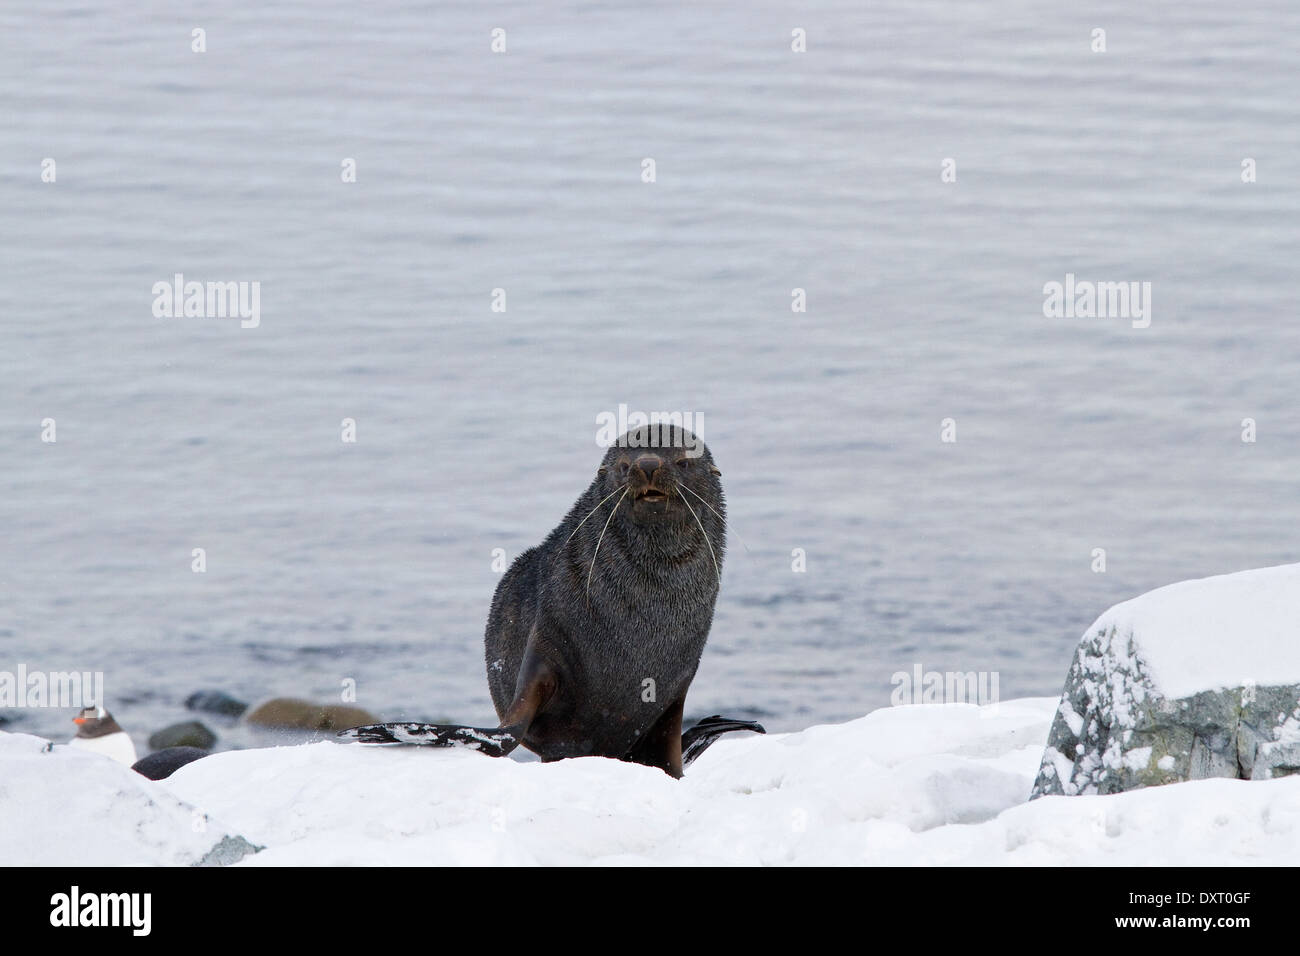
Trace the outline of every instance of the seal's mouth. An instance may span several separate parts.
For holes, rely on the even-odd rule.
[[[636,494],[634,499],[638,502],[645,502],[653,504],[664,504],[668,499],[668,494],[662,490],[652,486],[648,486]]]

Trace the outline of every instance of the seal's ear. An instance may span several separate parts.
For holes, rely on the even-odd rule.
[[[715,465],[710,465],[710,472],[715,476],[721,476],[721,472]]]
[[[607,467],[602,465],[598,470],[598,476],[603,476],[607,474]]]

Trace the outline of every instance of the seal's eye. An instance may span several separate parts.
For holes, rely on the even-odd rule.
[[[677,460],[676,463],[677,467],[685,468],[689,467],[690,463],[690,459],[684,457]]]
[[[624,473],[628,472],[629,468],[629,464],[625,461],[619,463],[618,467],[620,472]]]

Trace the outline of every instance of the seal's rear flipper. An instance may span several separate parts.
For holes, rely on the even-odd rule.
[[[765,730],[762,725],[756,722],[722,717],[717,714],[702,719],[693,727],[683,733],[681,739],[682,752],[684,765],[689,765],[719,737],[728,732],[742,730],[765,734]]]
[[[416,723],[388,723],[362,726],[338,732],[337,737],[365,743],[401,744],[440,747],[460,747],[476,750],[489,756],[498,757],[507,755],[519,745],[520,739],[510,731],[515,728],[479,728],[463,726]]]

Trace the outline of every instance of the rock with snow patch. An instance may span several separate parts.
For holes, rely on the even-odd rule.
[[[1285,776],[1300,770],[1300,564],[1249,571],[1169,585],[1109,609],[1087,632],[1076,650],[1031,796],[1105,794],[1169,783],[1213,777],[1260,779]]]

